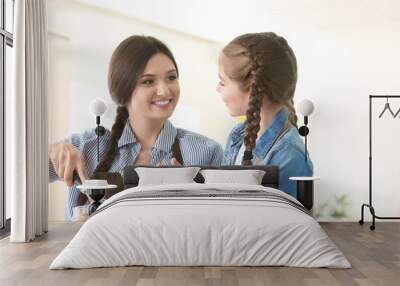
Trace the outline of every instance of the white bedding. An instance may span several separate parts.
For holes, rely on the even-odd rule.
[[[128,189],[113,196],[103,203],[98,210],[81,228],[72,240],[50,265],[50,269],[103,267],[135,265],[156,266],[192,266],[196,265],[233,266],[281,266],[351,268],[350,264],[313,217],[308,214],[301,204],[290,196],[276,189],[252,185],[226,184],[200,184],[194,183],[157,186],[145,186]],[[173,196],[165,195],[170,192]]]

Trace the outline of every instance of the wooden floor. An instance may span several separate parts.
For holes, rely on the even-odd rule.
[[[49,264],[73,236],[81,225],[75,224],[51,224],[49,233],[36,241],[26,244],[10,244],[8,238],[0,241],[0,286],[13,285],[66,285],[70,286],[79,285],[165,285],[169,286],[188,285],[291,285],[381,285],[385,286],[400,285],[400,223],[392,222],[378,222],[376,230],[370,231],[368,225],[361,226],[356,223],[321,223],[326,232],[344,253],[354,267],[348,270],[334,269],[312,269],[281,267],[130,267],[77,270],[48,270]]]

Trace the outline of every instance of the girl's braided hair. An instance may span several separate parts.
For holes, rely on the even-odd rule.
[[[224,65],[224,71],[230,78],[238,82],[241,90],[245,92],[250,91],[249,105],[246,114],[246,123],[244,139],[245,149],[242,165],[252,165],[252,151],[256,144],[257,136],[260,129],[260,111],[265,97],[271,102],[284,105],[288,110],[288,118],[291,124],[297,127],[297,117],[295,111],[293,99],[297,80],[297,64],[295,56],[292,50],[285,39],[271,32],[266,33],[252,33],[241,35],[230,42],[222,51],[223,59],[227,64]]]

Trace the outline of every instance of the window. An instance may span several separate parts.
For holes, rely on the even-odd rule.
[[[6,109],[6,99],[9,95],[11,91],[11,82],[12,58],[13,36],[14,6],[14,0],[0,0],[0,81],[0,236],[1,236],[9,232],[10,224],[10,218],[11,214],[10,209],[10,194],[6,190],[6,176],[5,174],[6,170],[5,165],[6,167],[6,138],[5,134],[6,130],[6,119],[5,115]]]

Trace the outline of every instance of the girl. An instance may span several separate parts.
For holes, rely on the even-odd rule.
[[[296,198],[296,184],[288,178],[292,176],[311,176],[313,172],[313,166],[311,160],[305,161],[304,152],[304,146],[297,129],[297,118],[293,104],[293,99],[297,78],[297,67],[295,55],[285,39],[273,33],[255,33],[242,35],[231,41],[222,51],[219,58],[219,73],[220,81],[217,88],[231,115],[236,116],[246,115],[246,121],[234,127],[229,136],[223,158],[223,164],[250,165],[254,164],[277,165],[280,169],[280,189]]]
[[[125,166],[134,164],[139,165],[166,165],[175,164],[192,165],[219,165],[222,158],[222,148],[218,143],[204,136],[185,130],[174,127],[168,119],[172,114],[180,97],[180,89],[178,79],[178,68],[174,58],[168,47],[156,38],[141,36],[131,36],[119,44],[112,56],[109,67],[108,80],[109,90],[112,98],[118,105],[116,119],[111,131],[107,130],[104,136],[100,137],[100,154],[103,154],[100,163],[97,162],[97,137],[94,130],[89,130],[81,134],[73,134],[70,138],[63,142],[50,145],[49,151],[50,181],[62,178],[71,188],[68,197],[65,214],[66,221],[72,218],[72,210],[78,203],[79,191],[74,187],[73,172],[77,172],[82,182],[96,172],[122,172]],[[173,153],[172,149],[182,151]],[[172,158],[178,157],[181,152],[181,158]]]

